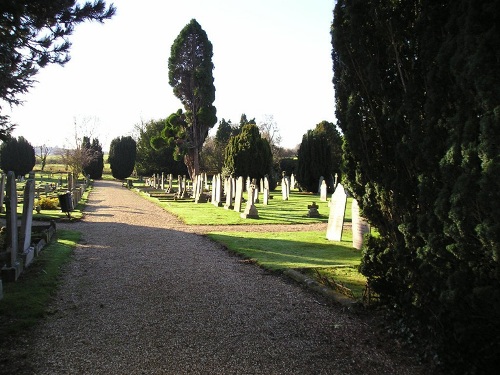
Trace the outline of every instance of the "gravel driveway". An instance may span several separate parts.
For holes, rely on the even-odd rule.
[[[370,317],[331,303],[283,277],[271,274],[230,254],[219,246],[180,223],[170,214],[113,181],[97,181],[89,199],[85,220],[70,227],[83,233],[83,243],[76,248],[73,259],[65,270],[62,284],[45,320],[9,354],[14,357],[2,363],[9,373],[26,374],[425,374],[397,344],[378,334]]]

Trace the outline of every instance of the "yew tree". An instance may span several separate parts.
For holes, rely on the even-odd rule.
[[[500,3],[495,0],[438,0],[434,1],[408,0],[393,2],[378,0],[338,0],[335,8],[332,35],[336,116],[344,137],[345,180],[347,188],[358,201],[366,218],[376,227],[380,235],[369,239],[364,250],[361,269],[383,304],[397,313],[400,329],[413,334],[426,342],[427,354],[447,366],[446,373],[492,373],[500,367],[500,178],[500,48]]]

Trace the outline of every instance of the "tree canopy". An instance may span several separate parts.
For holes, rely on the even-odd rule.
[[[329,191],[333,191],[333,177],[335,173],[340,174],[341,164],[341,151],[342,139],[340,134],[334,124],[326,121],[321,121],[313,130],[309,130],[303,137],[297,154],[298,158],[297,167],[297,179],[302,189],[314,193],[318,192],[319,177],[323,176],[328,185]]]
[[[423,1],[339,0],[335,8],[332,35],[336,117],[344,135],[345,177],[346,186],[358,201],[364,214],[380,233],[378,238],[370,238],[364,251],[362,270],[384,305],[394,308],[406,330],[415,332],[427,341],[430,352],[453,371],[464,373],[489,373],[500,367],[500,265],[499,261],[500,237],[500,83],[500,32],[500,3],[495,0],[455,0]]]
[[[216,109],[213,105],[215,98],[214,78],[212,73],[214,66],[212,62],[213,48],[205,32],[196,20],[192,19],[181,31],[171,47],[171,54],[168,61],[169,77],[169,83],[173,88],[174,94],[179,98],[185,109],[182,120],[176,123],[176,127],[170,127],[169,131],[171,136],[166,139],[169,146],[175,139],[177,150],[182,152],[183,157],[191,177],[199,173],[199,155],[209,131],[217,122]]]
[[[23,176],[32,171],[36,163],[35,151],[33,147],[24,137],[21,136],[17,138],[11,138],[5,142],[0,147],[0,166],[5,173],[12,171],[14,172],[16,176]]]
[[[110,148],[108,160],[114,178],[121,180],[125,179],[131,175],[135,167],[136,155],[136,141],[130,135],[113,139],[110,144]]]
[[[103,171],[104,167],[104,155],[102,150],[102,146],[97,138],[92,139],[92,143],[89,137],[85,136],[82,143],[82,149],[85,149],[89,156],[88,160],[83,166],[83,174],[89,175],[91,179],[98,180],[102,178]]]
[[[166,119],[161,120],[152,120],[143,124],[138,129],[139,133],[137,141],[137,146],[136,169],[139,175],[150,175],[163,172],[170,173],[174,175],[184,175],[188,173],[184,163],[174,159],[174,147],[153,147],[152,143],[155,138],[164,131],[166,124]]]
[[[21,103],[20,95],[26,93],[35,81],[34,77],[39,69],[53,63],[63,65],[70,60],[69,51],[71,44],[68,38],[73,32],[76,25],[85,21],[94,20],[101,22],[112,17],[117,9],[112,5],[107,7],[105,1],[101,0],[81,2],[74,0],[59,1],[55,0],[5,0],[0,3],[0,43],[1,47],[0,52],[0,139],[5,139],[12,127],[7,116],[1,114],[3,102],[9,105],[17,105]]]
[[[232,174],[235,176],[249,177],[259,179],[271,173],[273,160],[270,146],[268,141],[261,137],[258,127],[253,124],[246,124],[241,130],[240,134],[231,138],[226,148],[225,153],[224,168],[226,174]]]

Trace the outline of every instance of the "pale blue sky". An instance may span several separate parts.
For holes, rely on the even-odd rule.
[[[293,147],[301,142],[302,135],[322,120],[335,121],[331,53],[330,30],[334,0],[254,0],[250,1],[224,0],[184,0],[180,1],[144,0],[140,1],[116,0],[117,16],[103,24],[89,23],[77,26],[72,38],[71,61],[63,67],[50,66],[40,71],[36,78],[38,82],[24,98],[26,104],[12,109],[11,118],[18,125],[13,136],[23,135],[34,146],[44,143],[53,146],[72,146],[74,117],[79,124],[91,118],[89,126],[106,149],[113,138],[124,135],[131,135],[135,124],[152,119],[163,118],[182,107],[168,83],[168,60],[172,43],[182,28],[193,18],[199,22],[213,44],[214,80],[216,95],[217,118],[238,122],[242,112],[259,123],[271,115],[279,128],[283,147]],[[217,124],[210,133],[215,134]]]

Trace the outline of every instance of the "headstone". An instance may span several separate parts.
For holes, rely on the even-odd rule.
[[[327,185],[325,180],[323,180],[321,184],[320,191],[320,200],[326,202],[327,200]]]
[[[215,190],[215,200],[212,201],[212,204],[217,207],[222,206],[221,198],[222,196],[222,179],[220,174],[217,174],[215,177],[215,187],[211,187]]]
[[[167,182],[168,184],[167,189],[167,193],[171,193],[172,191],[172,186],[173,176],[174,175],[170,174],[169,173]]]
[[[269,195],[269,181],[267,176],[265,176],[263,180],[263,203],[264,205],[268,205]]]
[[[307,206],[309,210],[307,216],[310,217],[315,218],[320,217],[319,210],[318,212],[318,207],[315,202],[312,202],[312,204]]]
[[[164,184],[165,180],[164,176],[164,172],[162,172],[161,175],[161,187],[160,185],[161,190],[164,190]]]
[[[324,176],[320,176],[319,180],[318,189],[318,193],[322,192],[321,191],[321,187],[324,180]]]
[[[6,241],[7,247],[6,247],[8,256],[5,265],[2,269],[2,281],[16,281],[20,274],[22,269],[22,267],[17,257],[18,247],[17,209],[17,199],[16,180],[14,172],[9,171],[7,175],[6,196]]]
[[[204,193],[203,189],[204,183],[204,176],[205,175],[201,174],[197,176],[196,177],[195,198],[195,203],[206,203],[207,201],[207,197]]]
[[[32,262],[34,255],[34,249],[31,245],[32,220],[33,218],[34,194],[34,187],[35,183],[34,179],[29,178],[26,182],[23,198],[23,207],[21,223],[20,234],[20,242],[19,240],[20,250],[21,254],[24,260],[24,267],[27,267]]]
[[[255,187],[254,183],[249,186],[249,193],[248,191],[249,199],[245,208],[244,212],[240,214],[240,217],[245,219],[247,218],[251,218],[255,219],[259,218],[257,209],[256,208],[253,200]]]
[[[233,187],[233,177],[228,177],[225,184],[226,188],[225,190],[226,196],[226,202],[224,206],[224,208],[229,210],[234,208],[233,203],[234,192]]]
[[[256,203],[260,203],[259,198],[259,188],[257,188],[256,185],[253,193],[253,202]]]
[[[68,191],[72,191],[74,187],[74,183],[73,174],[70,172],[68,172],[67,177]]]
[[[4,201],[5,193],[6,175],[3,173],[1,173],[0,178],[0,212],[4,212]]]
[[[293,190],[296,188],[296,179],[294,174],[292,173],[290,177],[290,189]]]
[[[282,186],[282,199],[284,200],[288,200],[289,198],[290,186],[289,177],[287,176],[283,176],[282,181],[281,188]]]
[[[213,175],[212,178],[212,185],[211,196],[211,200],[212,204],[214,204],[216,197],[216,175]]]
[[[352,227],[353,247],[361,251],[365,234],[370,233],[370,226],[366,220],[362,217],[360,215],[359,205],[355,199],[353,199],[352,204]]]
[[[234,204],[234,211],[238,212],[242,211],[241,210],[243,195],[243,177],[241,176],[237,178],[236,182],[236,186]]]
[[[326,236],[328,240],[335,241],[341,241],[342,236],[342,232],[344,220],[345,211],[347,200],[347,196],[343,187],[341,184],[339,184],[333,195],[330,204],[330,210],[328,223]]]
[[[247,177],[246,181],[245,190],[247,193],[247,195],[250,188],[251,182],[250,177]]]

